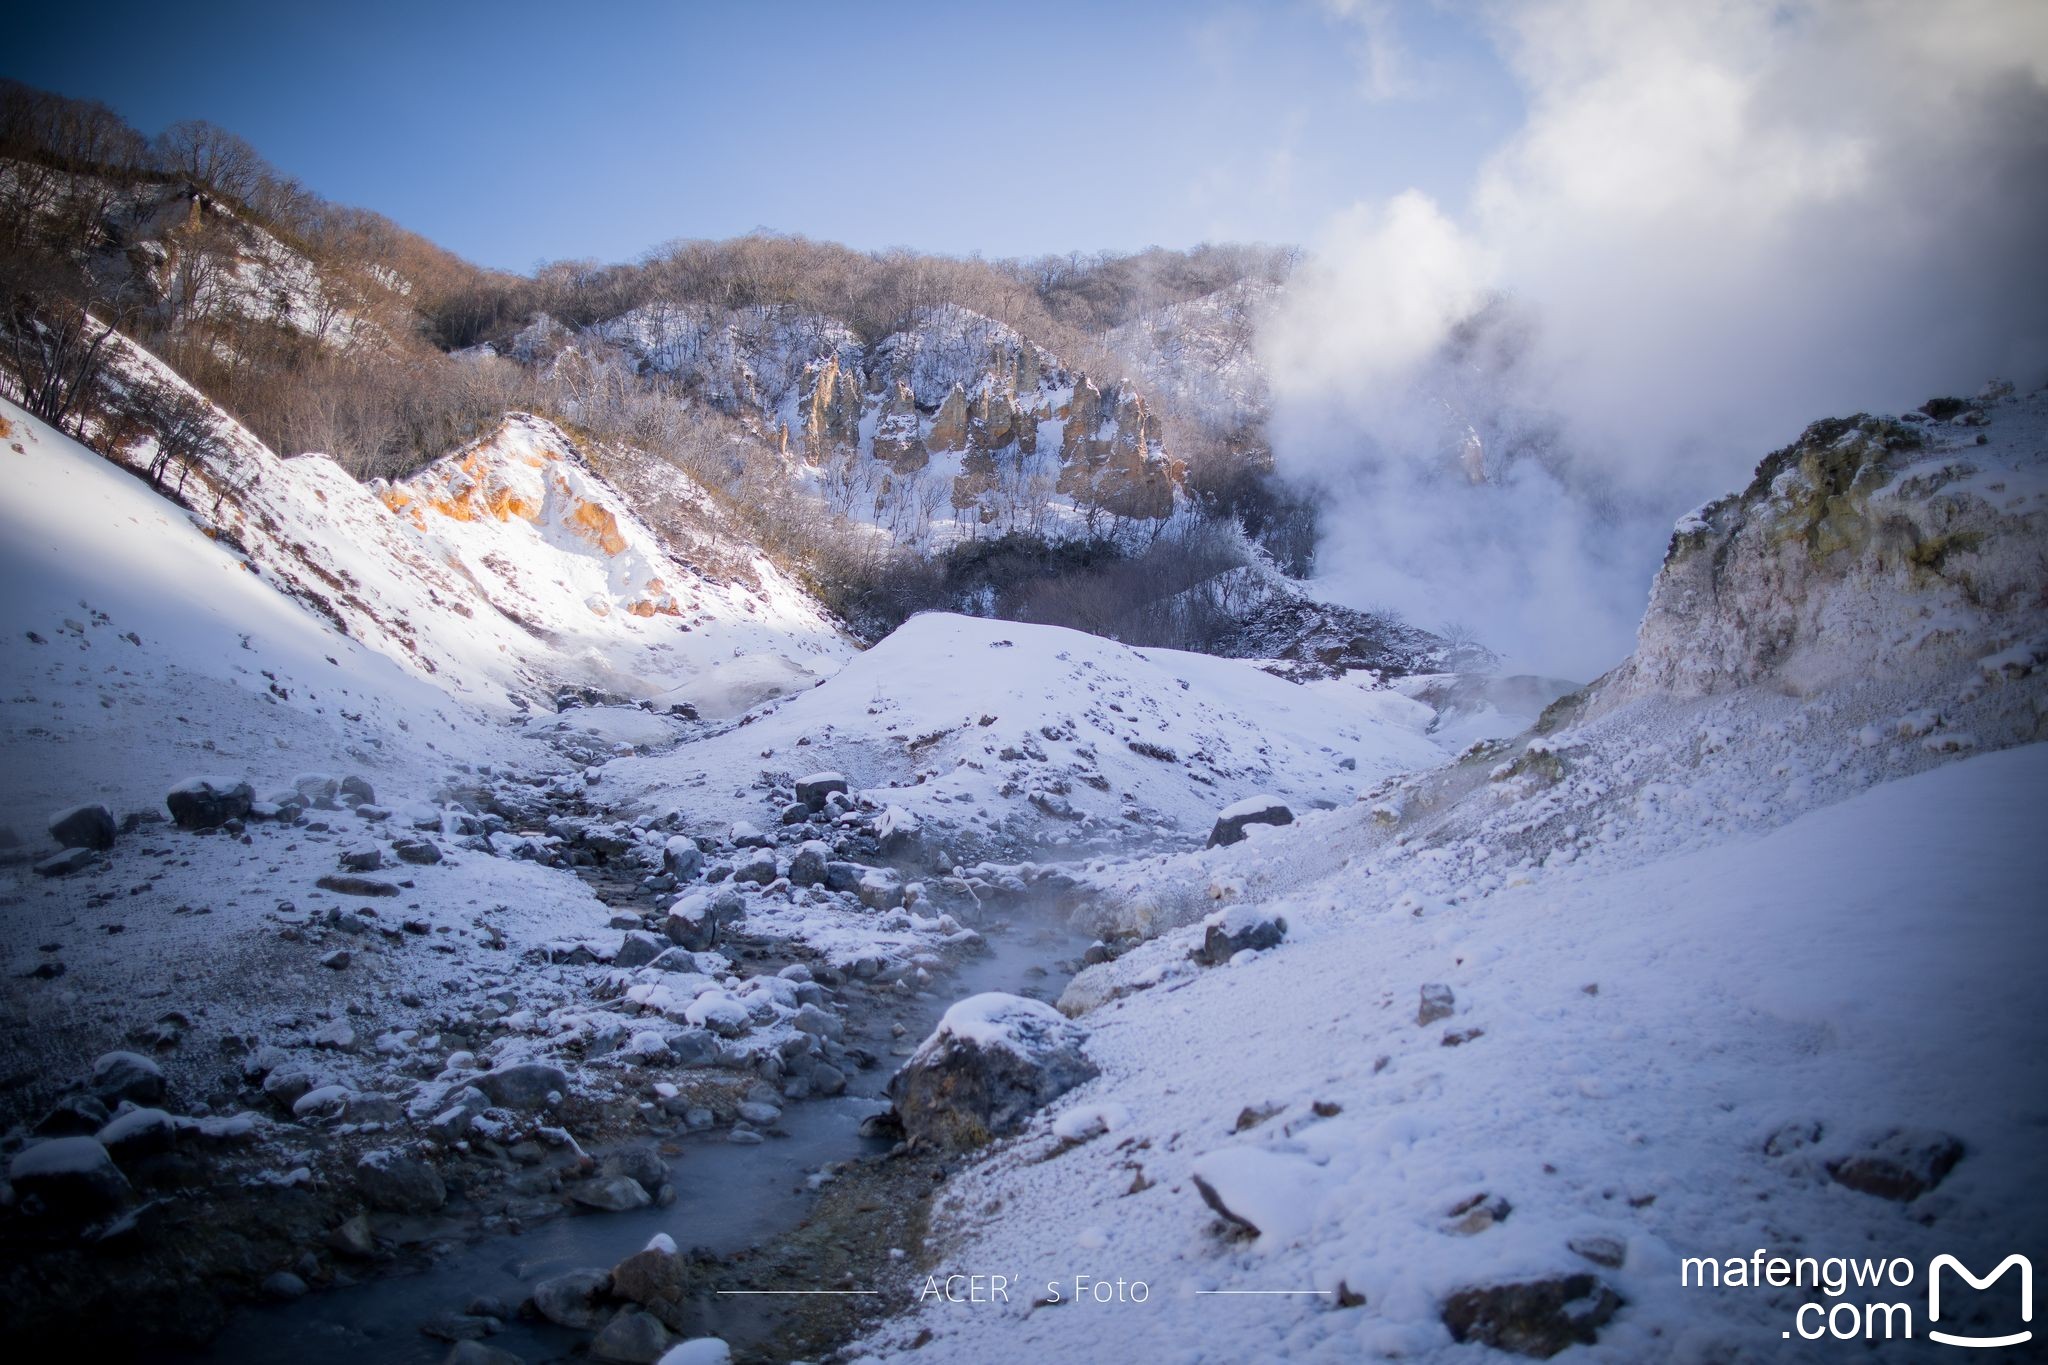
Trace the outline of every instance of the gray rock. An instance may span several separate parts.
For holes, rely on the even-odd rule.
[[[367,779],[357,775],[349,775],[340,780],[339,787],[339,796],[342,803],[351,807],[375,803],[376,798],[373,786]]]
[[[1439,1020],[1451,1017],[1455,1010],[1455,998],[1452,990],[1447,984],[1431,983],[1421,986],[1417,1020],[1418,1026],[1426,1027]]]
[[[319,964],[332,970],[343,970],[350,966],[352,961],[352,954],[346,949],[336,949],[324,955],[319,960]]]
[[[1208,847],[1231,845],[1244,840],[1246,827],[1254,824],[1285,825],[1294,822],[1293,813],[1285,804],[1274,798],[1248,798],[1228,808],[1218,817],[1207,843]]]
[[[756,849],[736,861],[733,876],[734,882],[766,885],[776,880],[778,873],[776,859],[771,851],[764,849]]]
[[[823,810],[829,797],[834,793],[846,793],[848,789],[847,779],[839,773],[827,771],[812,774],[795,782],[795,798],[814,813]]]
[[[567,1096],[570,1092],[569,1078],[562,1068],[547,1063],[529,1062],[517,1064],[481,1074],[473,1082],[495,1105],[518,1110],[537,1110],[549,1104],[551,1095]]]
[[[167,1088],[163,1071],[153,1060],[131,1051],[114,1051],[102,1055],[95,1062],[87,1088],[109,1106],[121,1100],[128,1100],[141,1105],[155,1104],[164,1098]]]
[[[131,1192],[130,1185],[104,1146],[92,1137],[73,1136],[54,1138],[25,1147],[13,1157],[9,1167],[9,1180],[19,1200],[34,1199],[46,1213],[69,1217],[87,1217],[105,1213],[125,1203]]]
[[[649,1190],[657,1189],[668,1180],[668,1169],[658,1152],[649,1146],[637,1145],[620,1149],[606,1156],[600,1164],[600,1173],[607,1176],[627,1176]]]
[[[654,1365],[667,1350],[672,1338],[668,1328],[652,1314],[636,1309],[626,1309],[617,1314],[597,1334],[589,1346],[590,1359],[604,1361],[631,1362],[635,1365]]]
[[[1239,951],[1271,949],[1283,941],[1287,928],[1285,917],[1248,906],[1237,906],[1211,915],[1205,921],[1204,943],[1193,955],[1197,961],[1213,966],[1225,964]]]
[[[744,1101],[737,1106],[737,1113],[740,1119],[759,1127],[765,1127],[778,1121],[781,1116],[780,1108],[772,1104],[755,1101]]]
[[[790,1021],[797,1030],[818,1037],[837,1041],[844,1036],[844,1025],[838,1016],[815,1005],[806,1003],[800,1007]]]
[[[278,1302],[294,1300],[302,1297],[309,1291],[306,1282],[296,1274],[289,1271],[276,1271],[261,1281],[260,1290],[265,1297]]]
[[[703,859],[702,852],[693,840],[685,836],[677,835],[668,839],[663,849],[663,871],[680,882],[694,879],[702,871]]]
[[[393,841],[393,853],[403,862],[415,865],[434,865],[443,861],[443,854],[438,845],[430,839],[415,837],[402,837]]]
[[[808,807],[803,802],[795,802],[783,807],[779,816],[780,823],[786,826],[792,826],[804,823],[810,813]]]
[[[37,875],[48,878],[66,876],[102,861],[103,855],[95,849],[73,846],[34,863],[34,870]]]
[[[652,963],[669,947],[663,939],[643,930],[628,930],[624,935],[620,946],[613,958],[613,966],[621,968],[630,968]]]
[[[174,822],[183,829],[217,828],[230,820],[246,816],[252,805],[254,793],[250,783],[230,779],[201,777],[188,780],[166,794],[166,806]]]
[[[558,1325],[584,1330],[594,1330],[603,1319],[598,1301],[609,1291],[611,1279],[609,1272],[594,1267],[569,1271],[539,1282],[534,1287],[531,1296],[535,1310],[545,1319]]]
[[[49,822],[48,831],[61,847],[106,850],[113,847],[117,830],[115,818],[105,805],[90,804],[72,807],[55,815]]]
[[[398,1213],[426,1213],[439,1209],[446,1202],[446,1187],[438,1172],[426,1162],[401,1150],[388,1148],[368,1153],[359,1160],[355,1169],[355,1181],[359,1193],[373,1208]]]
[[[844,1093],[848,1082],[845,1076],[838,1068],[826,1063],[818,1063],[811,1071],[808,1078],[813,1094],[824,1097],[831,1097]]]
[[[367,1215],[356,1214],[328,1233],[325,1244],[338,1254],[360,1260],[373,1259],[377,1254],[376,1241]]]
[[[1552,1357],[1574,1345],[1596,1343],[1599,1330],[1625,1302],[1601,1280],[1589,1273],[1577,1273],[1533,1281],[1468,1288],[1452,1294],[1442,1309],[1442,1320],[1456,1342],[1473,1342],[1540,1359]]]
[[[576,1203],[595,1210],[611,1212],[624,1212],[646,1207],[652,1203],[652,1198],[639,1182],[627,1176],[619,1175],[580,1182],[570,1190],[570,1196]]]
[[[849,893],[857,890],[867,869],[852,861],[836,860],[827,864],[825,884],[833,892]]]
[[[824,884],[827,880],[831,848],[820,840],[811,840],[803,843],[793,853],[789,866],[788,876],[791,883],[798,886],[812,886]]]
[[[710,906],[671,909],[662,924],[664,935],[682,950],[693,953],[707,951],[717,942],[718,921]],[[694,963],[676,969],[694,969]]]
[[[908,1136],[956,1150],[975,1147],[1021,1126],[1028,1114],[1099,1073],[1081,1050],[1087,1032],[1044,1003],[1003,993],[987,993],[962,1000],[948,1010],[935,1030],[890,1081],[887,1088]]]
[[[339,855],[339,864],[344,871],[353,872],[367,872],[379,870],[383,865],[382,850],[372,843],[345,850]]]

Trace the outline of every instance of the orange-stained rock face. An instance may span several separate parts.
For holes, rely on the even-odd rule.
[[[626,551],[627,545],[614,514],[596,503],[578,502],[568,515],[567,521],[570,526],[608,555],[616,555]]]

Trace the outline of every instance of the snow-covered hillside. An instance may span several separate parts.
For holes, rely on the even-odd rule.
[[[829,618],[787,575],[722,525],[707,496],[682,472],[643,456],[634,464],[674,530],[664,539],[589,463],[570,436],[540,419],[513,413],[491,435],[395,484],[365,487],[322,454],[282,459],[224,416],[215,418],[219,440],[187,486],[187,497],[213,533],[232,542],[267,579],[341,629],[452,695],[493,709],[532,704],[565,684],[587,686],[722,717],[804,685],[837,667],[853,648]],[[122,341],[119,367],[127,382],[183,387],[183,382],[141,347]],[[117,452],[133,468],[147,468],[154,446],[146,439]]]

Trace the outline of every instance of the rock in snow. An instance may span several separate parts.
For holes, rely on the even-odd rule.
[[[192,830],[218,827],[228,821],[248,814],[253,800],[253,789],[247,781],[218,777],[192,777],[172,788],[165,799],[171,817],[180,828]]]
[[[1219,814],[1208,840],[1208,847],[1227,846],[1244,840],[1247,826],[1255,824],[1284,825],[1292,823],[1294,819],[1291,809],[1276,797],[1262,795],[1244,799],[1228,807]]]
[[[1203,944],[1194,954],[1197,960],[1207,965],[1222,965],[1240,951],[1271,949],[1285,938],[1287,923],[1283,916],[1252,906],[1234,906],[1210,915],[1204,921],[1205,934]]]
[[[113,847],[117,827],[112,813],[105,805],[92,804],[72,807],[53,816],[48,825],[48,832],[62,847],[106,850]]]
[[[954,1149],[972,1148],[1018,1128],[1030,1113],[1098,1074],[1081,1049],[1087,1032],[1043,1002],[992,991],[967,998],[948,1009],[933,1032],[889,1082],[888,1090],[909,1136]]]

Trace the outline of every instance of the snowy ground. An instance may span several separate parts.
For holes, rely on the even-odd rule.
[[[1337,876],[1278,904],[1292,931],[1282,947],[1085,1015],[1102,1077],[1062,1101],[1060,1114],[1114,1104],[1112,1131],[1069,1149],[1052,1135],[1057,1113],[948,1191],[939,1225],[942,1267],[1012,1274],[1032,1291],[1007,1307],[932,1305],[872,1343],[882,1355],[924,1329],[936,1334],[919,1355],[943,1360],[1462,1357],[1437,1317],[1443,1298],[1468,1285],[1595,1270],[1630,1303],[1586,1359],[1776,1359],[1801,1294],[1680,1289],[1678,1258],[1745,1256],[1757,1245],[1805,1255],[1928,1255],[2026,1247],[2048,1221],[2038,1129],[2048,1118],[2048,1028],[2032,998],[2048,949],[2039,896],[2048,860],[2030,832],[2048,750],[2035,746],[1950,764],[1800,817],[1768,834],[1630,866],[1510,878],[1495,891],[1412,909],[1381,867]],[[1936,1195],[1907,1210],[1828,1182],[1819,1165],[1894,1125],[1952,1132],[1970,1153]],[[1281,1190],[1282,1226],[1249,1244],[1221,1236],[1190,1175],[1244,1150],[1266,1158],[1238,1177],[1247,1204]],[[1149,1304],[1031,1306],[1046,1283],[1082,1274],[1148,1282]],[[1452,1210],[1481,1193],[1513,1206],[1498,1225],[1463,1233]],[[1774,1160],[1764,1144],[1786,1124],[1819,1124],[1819,1146]],[[1452,987],[1456,1013],[1418,1028],[1418,989],[1427,982]],[[1624,1265],[1603,1271],[1567,1248],[1591,1236],[1625,1245]],[[1197,1297],[1214,1289],[1317,1290],[1323,1294]],[[1366,1298],[1357,1310],[1334,1306],[1339,1285]],[[1269,1116],[1239,1133],[1246,1109]]]

